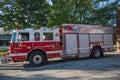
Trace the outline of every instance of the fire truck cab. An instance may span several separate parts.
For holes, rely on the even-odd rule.
[[[42,64],[46,62],[47,60],[47,58],[57,57],[61,55],[57,54],[60,53],[59,38],[59,31],[57,30],[44,29],[40,30],[32,30],[28,29],[30,30],[15,30],[13,33],[12,38],[10,44],[10,55],[12,58],[14,62],[21,61],[29,60],[32,66],[33,65],[40,63]]]
[[[86,57],[99,58],[103,56],[103,52],[106,51],[113,51],[113,33],[109,30],[111,29],[102,29],[102,27],[97,28],[94,30],[90,28],[93,28],[89,26],[87,27],[79,27],[84,25],[77,25],[79,26],[74,25],[70,26],[71,25],[64,26],[66,27],[60,27],[57,29],[51,30],[46,28],[39,30],[29,30],[31,29],[25,30],[15,30],[13,33],[10,44],[10,49],[9,53],[11,57],[14,62],[21,61],[29,61],[29,63],[33,66],[39,66],[44,65],[47,61],[48,59],[53,58],[59,57],[62,58],[74,57],[81,58]],[[89,32],[90,31],[92,32]]]

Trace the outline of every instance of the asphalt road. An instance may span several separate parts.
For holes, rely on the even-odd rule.
[[[38,67],[30,67],[30,65],[29,64],[25,62],[19,63],[15,63],[1,64],[0,67],[0,80],[120,80],[120,53],[112,52],[105,54],[105,57],[99,59],[95,59],[87,58],[79,59],[61,60],[53,60],[49,61],[47,65],[42,66]]]

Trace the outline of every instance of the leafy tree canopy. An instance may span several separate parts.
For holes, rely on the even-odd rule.
[[[17,27],[23,28],[23,29],[28,27],[30,28],[34,28],[36,29],[41,27],[42,26],[48,26],[50,27],[54,25],[60,25],[64,23],[81,24],[94,24],[107,25],[107,26],[116,24],[116,10],[117,8],[120,4],[120,0],[0,0],[0,27],[3,27],[8,30],[14,29]]]
[[[114,21],[116,21],[115,16],[116,18],[116,10],[120,3],[120,1],[118,0],[110,1],[112,0],[50,0],[52,1],[51,10],[52,11],[49,19],[49,23],[47,24],[52,25],[59,25],[64,23],[68,23],[83,24],[92,24],[109,25],[113,25],[117,22]]]
[[[42,0],[4,0],[4,1],[0,3],[1,8],[2,7],[1,9],[3,13],[2,17],[1,15],[1,20],[2,24],[0,26],[3,27],[4,27],[9,30],[10,29],[15,29],[17,27],[23,28],[23,29],[27,27],[32,28],[30,27],[35,28],[37,28],[41,26],[46,26],[47,22],[47,16],[50,11],[49,10],[49,6],[47,2],[48,1]]]

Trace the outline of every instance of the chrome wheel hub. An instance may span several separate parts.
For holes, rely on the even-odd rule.
[[[42,61],[42,57],[39,55],[35,55],[33,59],[34,63],[36,64],[40,64]]]

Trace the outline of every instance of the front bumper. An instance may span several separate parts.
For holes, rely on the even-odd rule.
[[[13,61],[11,56],[10,56],[9,52],[6,52],[3,56],[1,60],[3,64],[4,63],[7,63]]]

